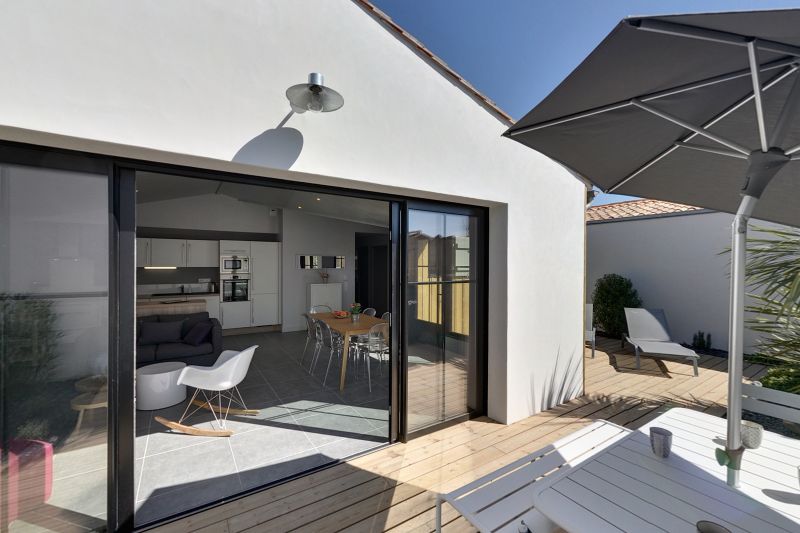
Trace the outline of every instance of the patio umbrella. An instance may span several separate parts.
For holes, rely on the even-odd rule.
[[[729,343],[727,445],[720,462],[728,462],[728,484],[737,487],[742,449],[740,436],[744,314],[744,273],[747,224],[750,217],[800,227],[800,101],[800,10],[776,10],[625,18],[556,89],[503,135],[551,156],[605,191],[689,204],[735,214],[732,230]]]

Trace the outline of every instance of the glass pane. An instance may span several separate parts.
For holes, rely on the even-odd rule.
[[[108,263],[108,182],[105,176],[25,167],[0,165],[0,358],[2,415],[0,419],[2,462],[3,513],[0,525],[12,532],[92,530],[105,526],[107,462]]]
[[[469,216],[410,210],[407,248],[408,282],[407,286],[408,310],[407,315],[408,399],[409,432],[468,413],[471,407],[477,405],[475,324],[476,316],[475,306],[476,298],[475,242],[477,218]]]

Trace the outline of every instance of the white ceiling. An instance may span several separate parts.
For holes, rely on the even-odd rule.
[[[389,202],[363,199],[337,195],[324,194],[265,186],[184,177],[172,175],[146,172],[138,172],[136,185],[137,193],[137,203],[145,203],[212,194],[220,194],[234,198],[240,201],[255,203],[269,207],[298,210],[309,214],[384,227],[389,227]]]

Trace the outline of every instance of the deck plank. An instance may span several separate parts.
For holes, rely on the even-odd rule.
[[[434,527],[435,494],[452,490],[544,446],[597,419],[606,419],[629,428],[638,428],[672,407],[679,406],[719,415],[724,414],[727,391],[727,363],[725,359],[705,355],[700,358],[700,377],[693,377],[692,366],[683,362],[642,357],[640,370],[635,368],[635,360],[630,349],[621,347],[618,340],[598,338],[595,359],[590,358],[590,349],[585,352],[585,394],[581,397],[511,425],[499,424],[486,417],[467,421],[404,443],[398,444],[174,522],[158,529],[162,533],[205,530],[226,532],[345,531],[352,533],[385,531],[400,532],[431,532]],[[443,531],[474,531],[471,525],[446,504],[443,509]],[[748,380],[756,379],[766,371],[762,365],[745,365],[744,374]]]

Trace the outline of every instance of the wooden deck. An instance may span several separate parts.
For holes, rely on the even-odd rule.
[[[634,359],[629,351],[621,352],[618,341],[599,339],[596,359],[585,357],[586,396],[511,425],[501,425],[487,418],[474,419],[402,444],[395,445],[159,528],[163,532],[191,531],[216,532],[283,532],[295,530],[322,532],[344,531],[353,532],[402,531],[431,532],[434,525],[435,493],[450,491],[531,452],[596,419],[605,419],[634,429],[673,406],[681,406],[722,416],[726,397],[727,360],[709,356],[701,357],[699,378],[693,377],[691,364],[643,358],[641,370],[635,370]],[[466,521],[446,506],[443,515],[446,531],[474,531]],[[756,380],[765,371],[760,365],[745,365],[745,376]]]

